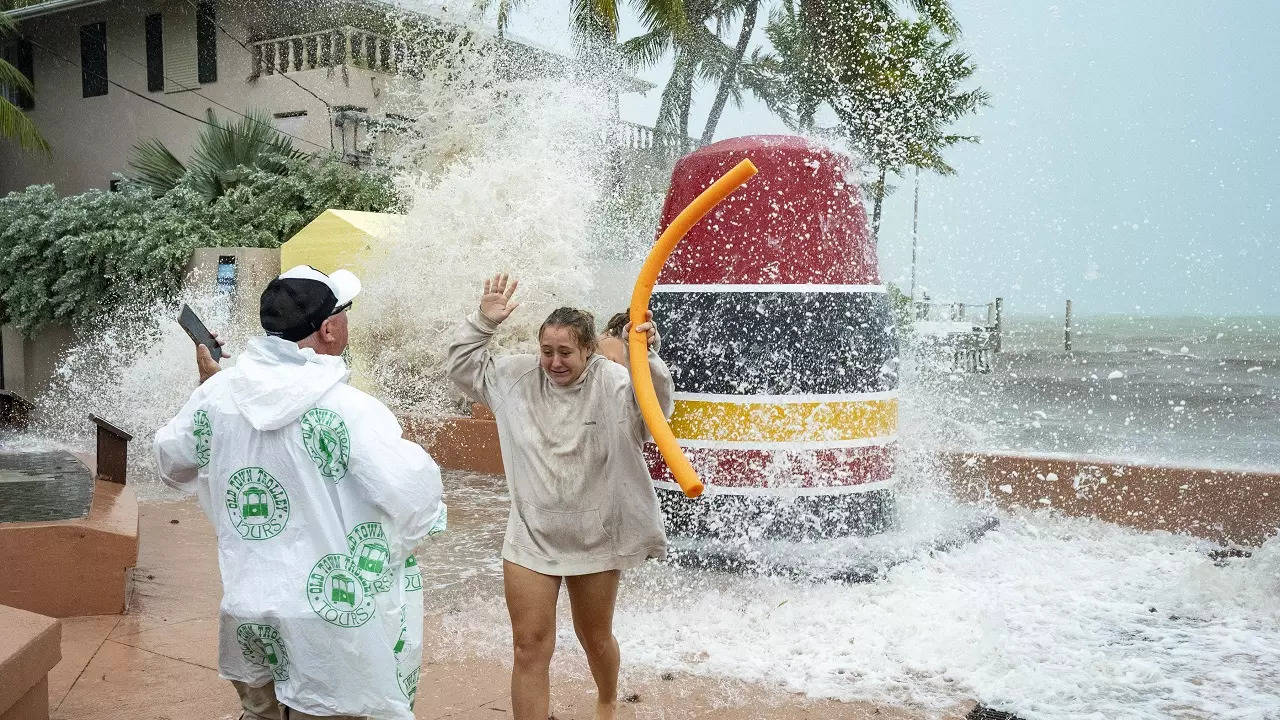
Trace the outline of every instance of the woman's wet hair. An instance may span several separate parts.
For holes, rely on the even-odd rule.
[[[569,307],[562,307],[553,311],[540,327],[538,335],[540,341],[545,329],[550,326],[568,327],[575,336],[580,347],[589,351],[594,351],[597,345],[594,315],[589,312]]]
[[[625,327],[629,320],[629,313],[625,311],[615,314],[611,317],[605,327],[603,334],[614,337],[621,338],[623,337]]]

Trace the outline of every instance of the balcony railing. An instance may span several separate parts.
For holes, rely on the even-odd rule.
[[[915,301],[915,315],[918,320],[938,321],[971,322],[975,325],[984,326],[994,326],[998,324],[998,310],[996,302],[980,303],[953,303],[931,302],[927,300]]]
[[[341,66],[352,66],[393,74],[406,56],[408,49],[406,41],[347,26],[310,33],[258,41],[250,44],[253,67],[253,78],[268,75],[281,74]]]
[[[633,151],[666,159],[674,160],[699,148],[702,144],[699,140],[678,134],[655,129],[647,126],[616,119],[612,129],[615,134],[616,145],[624,150]]]
[[[601,131],[600,139],[607,149],[614,152],[615,169],[623,174],[632,173],[639,168],[661,172],[663,183],[676,159],[702,146],[698,140],[620,120],[614,119]],[[333,117],[334,127],[339,129],[344,158],[356,166],[372,162],[373,154],[371,131],[381,138],[380,142],[395,143],[421,136],[421,132],[410,119],[399,116],[370,115],[364,108],[336,107]],[[633,173],[631,180],[637,180]]]

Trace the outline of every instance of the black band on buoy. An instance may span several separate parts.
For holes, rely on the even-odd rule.
[[[676,387],[682,392],[747,395],[791,395],[879,392],[897,389],[895,329],[886,292],[776,292],[761,286],[761,290],[722,292],[709,291],[673,292],[656,288],[650,306],[661,324],[664,339],[661,354],[671,370]]]

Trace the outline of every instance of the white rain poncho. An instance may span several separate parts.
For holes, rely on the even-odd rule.
[[[278,700],[295,710],[316,715],[351,715],[410,720],[421,665],[422,583],[412,548],[445,521],[438,466],[420,446],[403,439],[397,419],[380,402],[345,383],[349,371],[341,358],[317,354],[278,337],[254,337],[239,362],[201,384],[177,416],[156,434],[154,447],[162,480],[168,485],[195,494],[216,531],[223,588],[220,616],[220,675],[257,687],[274,680]]]

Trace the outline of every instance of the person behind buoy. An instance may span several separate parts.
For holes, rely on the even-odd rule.
[[[625,367],[627,366],[627,350],[626,333],[629,320],[627,311],[622,311],[612,316],[601,334],[597,337],[597,351],[609,359]]]
[[[503,273],[484,282],[480,307],[459,326],[447,357],[450,377],[472,399],[487,404],[495,416],[511,505],[503,550],[504,588],[513,630],[512,700],[514,720],[545,720],[550,713],[549,667],[555,643],[556,604],[562,577],[567,585],[574,626],[598,688],[596,720],[613,718],[616,708],[619,649],[611,627],[621,571],[666,554],[666,539],[655,494],[641,449],[647,434],[626,368],[597,353],[594,320],[589,313],[571,308],[555,309],[539,329],[539,355],[493,356],[488,349],[489,340],[519,304],[511,300],[518,283]],[[665,414],[672,412],[672,378],[656,351],[658,336],[650,315],[636,330],[646,332],[655,387]]]

